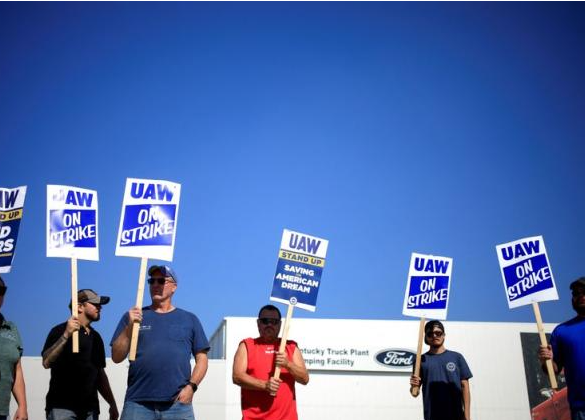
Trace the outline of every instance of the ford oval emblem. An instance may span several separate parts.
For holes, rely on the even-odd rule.
[[[417,354],[409,350],[403,349],[386,349],[377,353],[375,356],[376,361],[380,364],[390,368],[409,368],[413,366]]]

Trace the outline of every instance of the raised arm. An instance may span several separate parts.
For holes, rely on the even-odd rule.
[[[256,378],[247,373],[247,350],[246,345],[242,342],[239,346],[234,357],[233,370],[232,379],[233,383],[243,388],[248,389],[263,391],[270,393],[276,393],[281,382],[280,379],[271,378],[267,381]]]
[[[80,323],[76,317],[72,317],[68,319],[66,327],[64,333],[58,337],[58,339],[48,348],[43,352],[42,357],[42,363],[44,368],[47,369],[51,367],[54,362],[59,356],[62,352],[69,338],[73,333],[75,331],[79,331],[80,327]]]
[[[558,366],[553,357],[553,351],[551,345],[545,346],[540,345],[538,353],[538,357],[541,364],[542,370],[546,372],[547,370],[546,364],[547,360],[551,360],[553,368],[555,374],[558,374],[562,368]]]
[[[309,375],[305,365],[305,363],[301,353],[297,346],[293,353],[292,361],[288,359],[285,353],[277,353],[276,360],[276,365],[287,369],[291,375],[292,375],[296,382],[306,385],[309,381]]]
[[[128,313],[128,322],[123,330],[118,335],[112,343],[112,361],[115,363],[120,363],[126,358],[129,353],[133,322],[142,322],[142,312],[140,308],[134,307]]]

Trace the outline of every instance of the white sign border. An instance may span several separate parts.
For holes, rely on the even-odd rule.
[[[418,317],[419,318],[424,317],[429,319],[446,320],[449,305],[450,295],[450,290],[452,281],[453,257],[448,257],[417,253],[413,252],[411,255],[408,278],[404,296],[403,309],[402,314],[406,316]],[[427,275],[430,273],[416,270],[414,267],[414,262],[416,257],[421,257],[426,259],[430,258],[435,259],[449,261],[449,265],[447,271],[444,275],[449,276],[449,281],[447,291],[447,300],[445,309],[409,309],[407,306],[411,281],[411,277],[419,275]]]
[[[46,257],[69,258],[74,258],[84,260],[99,261],[99,217],[98,194],[96,190],[82,188],[73,186],[59,185],[55,185],[49,184],[47,188],[46,228]],[[50,245],[50,214],[51,210],[64,210],[66,209],[95,210],[96,214],[96,247],[88,248],[78,248],[74,247],[62,248],[52,248]],[[60,190],[64,190],[78,192],[90,193],[94,195],[94,199],[92,203],[91,207],[79,206],[68,204],[55,205],[58,203],[51,199],[52,195]]]
[[[123,202],[121,209],[115,254],[117,256],[144,258],[154,259],[172,262],[177,231],[180,201],[181,188],[181,184],[170,181],[162,180],[134,178],[127,178],[126,181]],[[155,245],[151,246],[132,246],[124,247],[120,246],[120,242],[123,225],[125,209],[128,204],[140,204],[144,203],[142,199],[135,199],[130,196],[131,182],[150,183],[161,183],[167,185],[175,190],[171,202],[156,200],[149,201],[149,204],[176,204],[176,210],[174,228],[171,246],[165,246]]]
[[[502,244],[496,245],[496,250],[500,267],[504,289],[509,308],[512,309],[531,304],[535,302],[539,302],[555,300],[559,299],[558,293],[550,260],[546,248],[543,236],[541,235],[518,239],[514,241]],[[541,255],[544,254],[546,258],[550,271],[553,287],[519,298],[511,302],[507,291],[507,286],[504,272],[504,268],[517,263],[531,258],[537,255]],[[542,247],[540,253],[521,258],[515,258],[511,261],[507,261],[502,258],[501,249],[522,243],[539,240]]]

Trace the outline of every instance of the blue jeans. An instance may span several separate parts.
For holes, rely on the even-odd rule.
[[[571,420],[585,420],[585,410],[571,410]]]
[[[120,420],[195,420],[192,404],[185,404],[178,402],[141,402],[125,401]]]
[[[78,412],[66,409],[57,408],[53,408],[47,412],[47,420],[99,420],[99,414],[94,411],[88,411]]]

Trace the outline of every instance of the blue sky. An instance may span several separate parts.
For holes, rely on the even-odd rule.
[[[119,318],[135,301],[140,260],[113,256],[126,177],[165,179],[183,184],[173,267],[181,278],[174,303],[198,314],[209,337],[224,316],[254,316],[258,308],[268,301],[283,227],[331,240],[315,314],[298,309],[294,316],[328,318],[400,319],[411,251],[455,258],[448,320],[466,321],[534,321],[531,306],[508,310],[494,245],[527,236],[544,235],[561,300],[540,304],[545,322],[560,322],[571,317],[568,284],[584,273],[585,237],[583,174],[585,119],[584,4],[574,3],[131,3],[0,3],[0,137],[2,164],[0,187],[29,186],[13,272],[4,276],[10,288],[1,313],[18,324],[24,339],[26,355],[38,355],[50,327],[66,319],[70,288],[69,260],[45,257],[45,208],[47,183],[98,189],[100,205],[100,262],[79,262],[79,285],[113,297],[96,327],[108,342]]]

